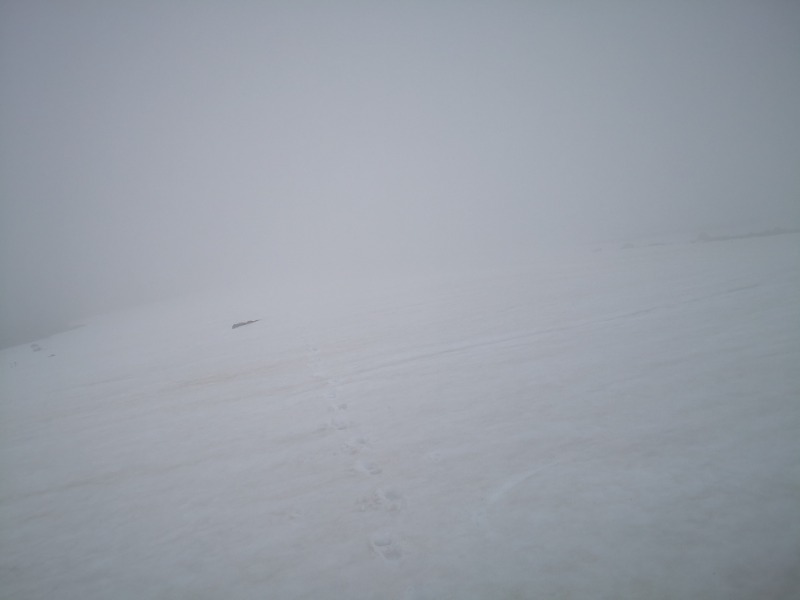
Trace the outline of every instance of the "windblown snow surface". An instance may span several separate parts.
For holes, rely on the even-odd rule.
[[[0,597],[11,599],[535,599],[767,599],[800,597],[800,244],[797,234],[772,237],[588,252],[513,270],[395,285],[379,292],[351,294],[328,287],[289,302],[273,290],[200,297],[106,315],[37,344],[2,351],[1,526]],[[233,322],[261,320],[232,331]]]

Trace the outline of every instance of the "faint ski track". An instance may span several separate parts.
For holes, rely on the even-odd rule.
[[[570,325],[532,330],[521,333],[508,333],[495,336],[490,336],[481,341],[473,343],[457,343],[438,346],[434,346],[428,351],[412,354],[404,358],[380,363],[351,371],[345,375],[351,377],[358,376],[373,372],[419,362],[432,358],[450,354],[457,354],[483,348],[501,345],[525,342],[530,339],[554,333],[576,330],[587,327],[596,326],[646,315],[659,311],[672,309],[718,297],[759,288],[762,284],[756,283],[737,287],[675,302],[632,311],[603,318],[586,320]]]

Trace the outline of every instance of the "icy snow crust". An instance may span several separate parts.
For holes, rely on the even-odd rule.
[[[800,237],[788,236],[598,252],[519,270],[394,287],[393,291],[349,293],[322,287],[316,295],[279,300],[273,291],[185,300],[99,317],[83,327],[40,342],[38,353],[26,345],[2,352],[0,597],[19,599],[420,599],[589,598],[628,599],[765,599],[800,596]],[[259,322],[232,332],[232,322],[261,318]]]

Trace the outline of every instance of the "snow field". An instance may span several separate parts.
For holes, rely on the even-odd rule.
[[[188,299],[105,316],[42,342],[43,352],[23,346],[2,351],[0,596],[11,598],[329,598],[356,599],[531,598],[795,598],[800,594],[800,332],[796,315],[800,288],[800,244],[790,236],[609,251],[499,272],[398,288],[391,293],[341,293],[334,306],[322,295],[283,303],[263,292]],[[232,332],[229,324],[247,317],[263,320]]]

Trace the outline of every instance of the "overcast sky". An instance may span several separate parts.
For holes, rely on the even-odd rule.
[[[436,1],[306,2],[302,1],[130,2],[20,0],[0,2],[0,345],[17,342],[82,314],[247,276],[278,282],[281,273],[371,273],[425,264],[444,265],[528,256],[549,243],[729,228],[744,229],[800,223],[800,3],[789,1]]]

